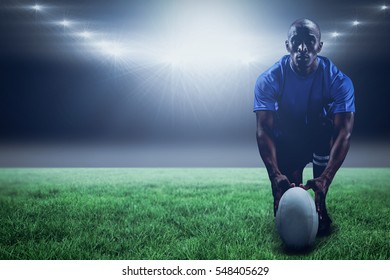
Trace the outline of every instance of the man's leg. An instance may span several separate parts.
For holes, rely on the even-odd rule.
[[[313,166],[313,178],[316,178],[320,176],[323,172],[324,171],[329,160],[329,151],[320,153],[317,152],[313,153],[313,162],[312,160]]]
[[[293,183],[297,186],[302,183],[303,177],[302,179],[303,170],[307,163],[311,162],[311,152],[309,148],[308,150],[309,145],[305,144],[301,139],[309,139],[306,137],[296,137],[294,138],[278,138],[276,143],[277,151],[277,156],[278,166],[281,173],[286,176],[291,185]],[[287,186],[282,189],[273,189],[274,205],[274,216],[278,208],[279,201],[282,196],[291,186]]]
[[[286,172],[285,174],[291,183],[293,183],[297,186],[299,186],[299,184],[302,184],[303,178],[303,171],[304,167],[297,167],[299,168],[295,168],[290,171]]]
[[[313,164],[313,178],[319,177],[323,172],[328,164],[330,151],[332,144],[332,136],[333,126],[330,120],[320,126],[321,130],[317,131],[314,135],[313,143],[315,143],[312,162]],[[316,205],[319,216],[319,226],[318,235],[326,235],[330,233],[330,226],[332,222],[328,214],[326,206],[326,196],[316,193],[315,198]]]
[[[318,235],[322,236],[330,234],[330,226],[332,222],[328,214],[326,206],[326,198],[323,194],[315,193],[315,200],[317,211],[319,215],[319,224]],[[322,174],[326,167],[327,163],[329,159],[329,155],[321,155],[321,156],[314,152],[313,157],[313,177],[316,178]]]

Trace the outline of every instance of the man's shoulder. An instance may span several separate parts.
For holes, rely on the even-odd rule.
[[[345,105],[348,100],[352,100],[352,104],[348,103],[348,110],[352,111],[356,110],[354,108],[353,102],[354,88],[352,80],[345,74],[340,70],[336,66],[330,59],[323,57],[319,57],[321,62],[320,61],[320,65],[323,69],[325,86],[328,90],[329,98],[334,100],[336,99],[340,102]],[[338,109],[331,109],[335,112],[343,112],[346,110],[343,106]]]
[[[257,82],[276,82],[281,80],[285,71],[285,68],[288,62],[289,55],[286,55],[276,62],[269,68],[259,75],[258,79],[257,77]]]
[[[351,82],[350,78],[337,67],[329,58],[322,56],[318,56],[320,62],[319,65],[322,69],[322,71],[326,78],[328,78],[328,79],[330,83],[341,82],[351,83]]]
[[[344,74],[329,58],[322,56],[318,56],[319,60],[319,66],[323,69],[323,73],[331,77],[335,77],[339,75],[344,75]]]

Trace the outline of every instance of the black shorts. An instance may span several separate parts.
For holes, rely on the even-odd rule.
[[[330,122],[322,123],[306,131],[287,136],[282,134],[277,137],[275,143],[279,169],[284,173],[288,173],[297,170],[303,169],[308,163],[312,162],[317,165],[326,166],[329,159],[330,148],[332,143],[333,124]]]

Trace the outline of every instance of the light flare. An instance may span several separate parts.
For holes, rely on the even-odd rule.
[[[64,19],[60,22],[58,23],[64,27],[69,27],[73,24],[68,20]]]
[[[340,36],[341,34],[340,33],[335,31],[336,32],[332,32],[331,35],[333,38],[336,38]]]
[[[88,39],[93,37],[93,34],[90,32],[85,30],[83,31],[75,34],[78,36],[85,39]]]
[[[36,11],[41,11],[43,7],[41,5],[37,4],[36,4],[31,7],[31,8]]]

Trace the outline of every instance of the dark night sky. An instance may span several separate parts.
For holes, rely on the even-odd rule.
[[[253,88],[256,77],[285,53],[283,42],[289,24],[297,18],[308,17],[318,22],[323,32],[324,55],[332,59],[354,82],[357,108],[355,130],[355,135],[363,138],[375,137],[388,138],[390,132],[388,122],[390,118],[389,102],[390,54],[390,11],[379,9],[383,2],[377,1],[302,1],[203,1],[41,1],[43,9],[36,12],[28,8],[34,1],[2,1],[0,16],[0,64],[1,70],[0,99],[0,141],[11,141],[50,140],[54,141],[83,140],[123,140],[129,142],[144,142],[157,143],[166,141],[183,142],[191,141],[216,142],[225,141],[245,143],[254,139],[255,120],[252,111]],[[208,17],[205,22],[214,16],[216,26],[228,22],[225,39],[231,34],[243,34],[262,39],[253,43],[261,57],[244,66],[221,64],[221,69],[216,70],[217,61],[212,61],[209,69],[201,57],[189,67],[189,61],[174,69],[157,63],[151,57],[161,58],[161,48],[167,35],[176,38],[196,29],[191,21],[207,13]],[[71,28],[81,30],[95,30],[119,39],[124,46],[136,47],[149,55],[147,59],[138,53],[128,54],[125,59],[113,60],[88,49],[83,40],[69,33]],[[52,22],[66,18],[78,23],[77,27],[62,28]],[[198,37],[198,50],[207,44],[207,37]],[[336,30],[341,33],[340,37],[332,38],[328,34]],[[357,18],[361,25],[353,27],[351,22]],[[215,27],[216,37],[221,35],[221,29]],[[182,29],[189,31],[180,34]],[[215,48],[224,48],[217,44]]]

